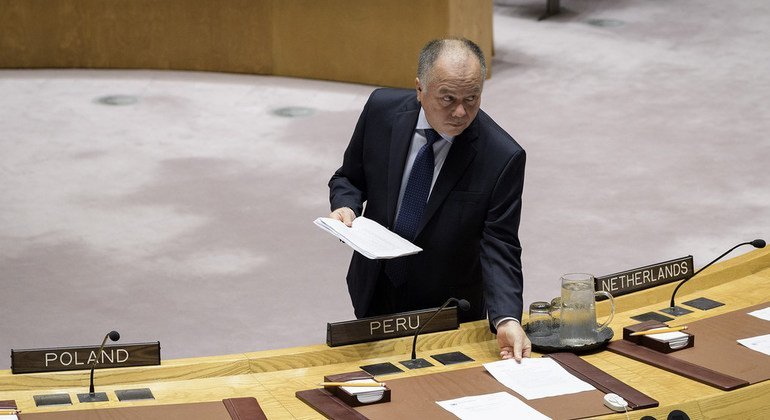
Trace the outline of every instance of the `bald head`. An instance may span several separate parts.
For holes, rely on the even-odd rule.
[[[477,44],[465,38],[450,38],[431,41],[424,46],[420,54],[418,64],[418,79],[422,81],[424,86],[430,85],[434,67],[437,61],[441,61],[454,67],[476,67],[480,73],[481,81],[485,80],[487,68],[483,53]]]

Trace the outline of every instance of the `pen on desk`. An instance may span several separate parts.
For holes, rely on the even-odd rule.
[[[356,387],[384,387],[386,383],[382,382],[377,382],[371,381],[373,382],[349,382],[351,383],[345,382],[324,382],[317,384],[320,386],[333,386]]]
[[[635,332],[630,334],[632,336],[646,335],[673,332],[685,330],[689,327],[686,326],[678,326],[680,327],[661,328]]]

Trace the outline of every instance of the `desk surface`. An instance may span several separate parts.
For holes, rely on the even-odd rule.
[[[362,365],[384,362],[397,363],[409,358],[411,338],[402,338],[333,348],[320,345],[211,357],[164,361],[161,366],[102,370],[96,372],[97,391],[107,391],[110,402],[86,404],[77,403],[76,394],[88,388],[88,375],[85,371],[38,374],[13,375],[8,371],[0,371],[0,400],[14,399],[22,412],[36,412],[210,401],[251,396],[257,399],[268,418],[322,418],[319,414],[295,397],[295,391],[313,388],[325,375],[353,371]],[[587,361],[660,402],[660,407],[634,412],[637,416],[648,415],[664,419],[672,409],[684,410],[692,419],[725,417],[770,418],[770,381],[727,392],[679,376],[607,351],[583,357]],[[713,266],[682,287],[677,298],[678,303],[703,296],[724,302],[724,306],[707,311],[697,310],[676,320],[677,325],[770,301],[770,248],[754,251]],[[438,366],[381,377],[385,380],[477,366],[497,359],[497,344],[485,321],[462,324],[458,330],[425,335],[418,340],[418,355],[425,356],[442,352],[461,351],[473,358],[475,362],[450,366]],[[622,336],[622,327],[635,323],[630,317],[649,311],[656,311],[666,306],[675,285],[671,284],[616,298],[617,312],[612,324],[616,339]],[[33,395],[68,393],[74,402],[72,406],[45,408],[34,407]],[[157,399],[150,401],[118,402],[114,390],[149,387]],[[600,317],[609,310],[607,301],[597,304]],[[625,414],[605,417],[624,419]]]

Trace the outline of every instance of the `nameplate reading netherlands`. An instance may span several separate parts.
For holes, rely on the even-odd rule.
[[[365,318],[355,320],[327,324],[327,344],[331,347],[358,343],[369,342],[392,338],[412,335],[435,314],[438,308],[400,313],[391,315]],[[457,307],[449,307],[443,309],[425,328],[422,332],[434,332],[452,329],[458,329]]]
[[[95,369],[160,365],[160,345],[158,341],[154,343],[147,343],[105,346],[99,355],[99,346],[93,347],[50,348],[38,349],[11,350],[11,370],[13,374],[81,370],[87,370],[91,368],[92,364],[96,361]]]
[[[601,277],[595,277],[595,287],[597,291],[601,290],[606,291],[614,296],[618,296],[653,287],[692,277],[693,269],[693,262],[692,255],[680,258]]]

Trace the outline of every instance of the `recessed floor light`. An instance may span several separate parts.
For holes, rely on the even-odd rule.
[[[140,100],[136,96],[128,95],[109,95],[96,98],[94,102],[105,105],[118,106],[131,105],[136,103]]]
[[[291,106],[290,107],[286,107],[275,109],[271,112],[275,115],[283,117],[287,117],[291,118],[298,117],[306,117],[315,114],[315,109],[307,107]]]
[[[619,27],[625,24],[623,21],[615,19],[591,19],[586,22],[592,26],[603,27]]]

